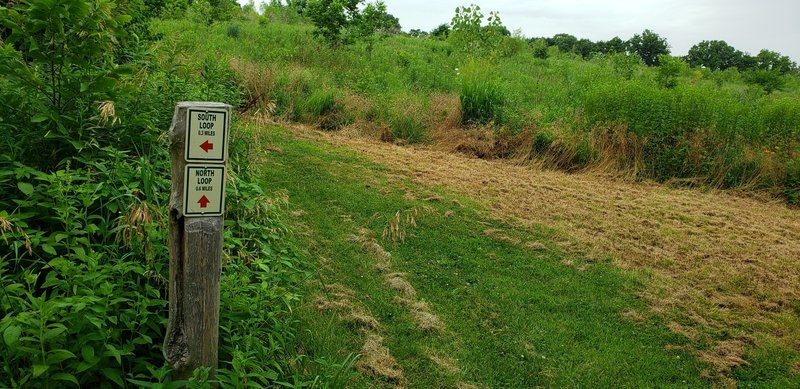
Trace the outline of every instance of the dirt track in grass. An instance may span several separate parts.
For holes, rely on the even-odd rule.
[[[366,157],[387,167],[391,174],[430,186],[441,186],[462,194],[486,206],[495,218],[525,226],[542,225],[556,230],[566,250],[581,253],[590,258],[610,258],[621,268],[640,272],[647,277],[647,289],[641,294],[655,313],[665,318],[672,330],[706,346],[697,354],[724,374],[744,362],[742,356],[745,349],[773,339],[795,351],[800,350],[800,213],[776,201],[772,203],[725,193],[672,188],[661,185],[625,181],[592,174],[569,174],[501,161],[489,161],[427,147],[402,147],[344,133],[324,133],[295,127],[297,136],[325,140],[357,151]]]

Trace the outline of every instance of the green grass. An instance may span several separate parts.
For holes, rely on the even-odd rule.
[[[355,291],[359,301],[381,324],[385,343],[402,367],[412,387],[452,387],[460,380],[494,387],[647,387],[651,386],[698,387],[710,385],[699,376],[704,366],[685,352],[665,351],[665,345],[682,344],[681,339],[653,321],[633,322],[620,316],[625,309],[646,310],[636,295],[643,283],[604,262],[592,262],[561,252],[553,241],[553,232],[546,229],[522,230],[486,219],[475,204],[441,189],[436,191],[441,201],[408,200],[406,192],[418,193],[420,198],[431,192],[402,179],[393,178],[379,165],[363,160],[354,153],[325,144],[295,139],[283,129],[271,128],[273,143],[283,151],[271,154],[263,176],[272,190],[288,189],[292,209],[306,211],[295,223],[298,231],[307,231],[296,236],[297,244],[313,258],[328,258],[331,268],[319,270],[319,277],[308,285],[307,304],[297,315],[307,330],[300,341],[303,350],[316,358],[344,359],[348,354],[360,352],[363,334],[327,313],[316,311],[310,302],[322,283],[339,283]],[[430,210],[417,218],[417,227],[409,227],[407,241],[392,249],[391,242],[380,241],[393,254],[392,271],[405,272],[418,294],[446,324],[446,330],[438,335],[417,331],[405,308],[391,302],[395,293],[387,288],[374,268],[375,259],[349,237],[365,226],[379,236],[394,212],[427,206]],[[483,231],[492,227],[524,241],[542,242],[547,249],[537,251],[486,236]],[[431,363],[427,356],[430,350],[458,361],[460,373],[451,374]],[[368,387],[372,381],[368,379],[359,383]],[[573,266],[562,263],[571,259]]]
[[[622,127],[643,146],[641,177],[663,181],[675,178],[693,178],[692,182],[717,187],[757,187],[795,201],[800,190],[789,167],[800,158],[800,83],[797,76],[787,75],[785,90],[767,94],[759,86],[746,83],[737,71],[714,72],[704,69],[681,68],[678,74],[670,76],[670,88],[663,87],[657,68],[644,67],[636,58],[623,55],[597,56],[587,61],[555,51],[547,60],[534,57],[532,48],[523,45],[497,57],[477,59],[454,50],[447,41],[399,36],[388,37],[369,50],[363,44],[333,49],[311,37],[312,26],[301,23],[286,24],[265,19],[262,23],[241,21],[238,38],[227,36],[226,25],[200,26],[187,21],[162,21],[154,24],[155,30],[169,37],[162,43],[224,64],[231,58],[252,62],[274,71],[275,79],[265,78],[261,82],[275,85],[264,99],[275,101],[278,115],[329,128],[352,124],[358,119],[385,125],[408,113],[408,106],[423,107],[412,113],[426,127],[397,130],[392,126],[396,136],[414,143],[432,138],[422,133],[441,124],[430,103],[434,94],[459,97],[463,124],[492,123],[510,135],[524,130],[547,131],[555,137],[554,147],[536,151],[532,157],[553,160],[547,156],[562,149],[590,145],[589,153],[557,162],[554,167],[572,169],[584,167],[602,159],[602,153],[609,150],[594,149],[593,130],[613,124]],[[342,112],[332,123],[311,117],[334,103],[319,99],[306,114],[297,111],[310,96],[334,96]],[[375,104],[396,100],[396,96],[404,96],[403,102],[376,110]],[[356,96],[370,104],[350,104],[346,96]],[[332,117],[322,112],[323,120]]]

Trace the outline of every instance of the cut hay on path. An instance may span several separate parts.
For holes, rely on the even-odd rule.
[[[402,369],[398,367],[396,360],[390,353],[388,349],[383,344],[383,337],[370,333],[368,336],[361,350],[361,357],[356,364],[356,368],[366,374],[389,382],[397,386],[401,387],[405,386],[406,380]]]
[[[445,186],[484,204],[496,219],[526,226],[544,225],[580,244],[562,248],[594,259],[611,255],[618,267],[641,272],[650,278],[643,296],[654,311],[685,326],[703,328],[720,339],[729,339],[747,344],[759,344],[766,340],[776,340],[788,347],[800,351],[800,290],[800,212],[777,202],[772,203],[725,193],[672,188],[662,185],[628,182],[590,174],[570,174],[500,161],[488,161],[420,147],[401,147],[374,141],[297,129],[297,135],[311,139],[324,138],[334,144],[348,147],[389,168],[391,173],[428,186]],[[699,355],[723,373],[740,364],[742,348],[724,340],[712,352]]]

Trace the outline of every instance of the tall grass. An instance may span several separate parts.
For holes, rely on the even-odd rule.
[[[267,68],[275,80],[268,100],[274,102],[277,117],[319,125],[325,121],[311,117],[335,118],[334,124],[320,127],[363,126],[365,132],[390,127],[393,137],[413,142],[432,141],[429,131],[452,126],[450,115],[441,115],[433,104],[423,104],[410,111],[405,104],[389,103],[402,98],[406,101],[431,101],[433,96],[459,96],[460,126],[489,125],[495,128],[498,156],[525,154],[525,150],[510,152],[499,144],[517,144],[506,138],[527,132],[539,139],[528,156],[550,167],[572,170],[608,165],[608,146],[620,138],[619,129],[625,129],[625,137],[641,143],[640,161],[629,161],[619,166],[637,166],[637,177],[719,187],[753,187],[768,190],[796,202],[798,188],[793,177],[800,149],[800,83],[795,76],[786,76],[787,90],[768,95],[759,87],[745,84],[737,71],[716,72],[683,68],[671,75],[668,89],[656,70],[642,65],[637,58],[620,54],[583,60],[553,51],[546,60],[533,56],[533,49],[524,48],[496,58],[477,59],[454,52],[446,41],[398,36],[386,39],[369,51],[360,44],[334,50],[312,39],[309,25],[271,21],[242,23],[239,40],[226,36],[225,26],[204,27],[185,22],[159,22],[155,28],[186,49],[213,52],[226,60],[233,58]],[[613,138],[598,142],[597,136],[609,136],[608,128],[615,128]]]
[[[461,75],[461,89],[460,98],[462,114],[462,123],[467,125],[472,124],[486,124],[490,123],[503,124],[503,112],[506,99],[504,88],[497,75],[487,63],[471,61],[464,66]]]

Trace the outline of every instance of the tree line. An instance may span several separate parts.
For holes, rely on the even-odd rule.
[[[561,53],[573,53],[586,60],[598,54],[633,53],[638,54],[644,63],[650,66],[659,66],[659,54],[671,55],[670,46],[667,40],[651,30],[647,29],[640,34],[636,34],[628,40],[624,40],[619,37],[614,37],[608,40],[593,41],[585,38],[580,39],[570,34],[560,33],[550,37],[534,37],[525,39],[532,46],[556,47]],[[756,56],[736,49],[723,40],[705,40],[694,45],[682,59],[694,67],[703,67],[713,70],[725,70],[731,68],[736,68],[741,71],[756,69],[775,71],[782,74],[798,71],[798,66],[789,57],[775,51],[763,49]],[[445,22],[428,32],[417,29],[410,30],[409,35],[419,37],[445,38],[451,33],[451,24]],[[541,57],[547,58],[546,52],[538,52]],[[506,35],[510,35],[507,28],[502,28]]]

